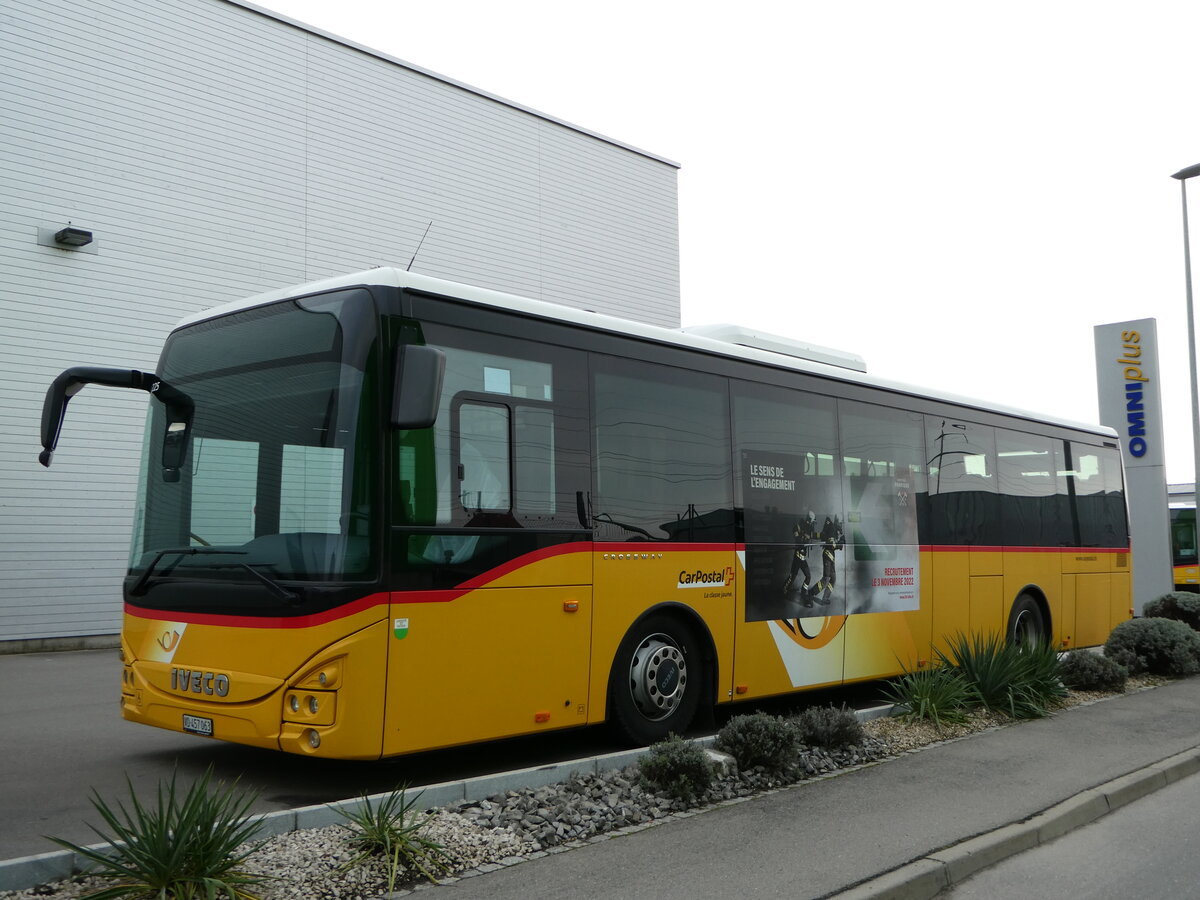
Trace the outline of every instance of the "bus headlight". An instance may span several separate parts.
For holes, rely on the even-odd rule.
[[[312,726],[329,726],[335,723],[337,692],[327,691],[302,690],[294,688],[285,693],[283,721]]]

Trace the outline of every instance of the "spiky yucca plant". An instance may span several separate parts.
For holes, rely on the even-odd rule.
[[[927,721],[940,728],[948,724],[960,724],[966,721],[969,708],[974,704],[974,694],[959,671],[951,667],[938,666],[908,671],[890,682],[884,690],[885,698],[897,707],[900,716],[921,721]]]
[[[236,785],[210,792],[211,767],[183,793],[177,786],[177,771],[166,785],[159,783],[154,802],[146,805],[138,798],[128,777],[129,807],[119,801],[112,807],[93,790],[92,803],[111,833],[89,826],[108,846],[100,849],[85,847],[60,838],[48,838],[93,863],[90,873],[115,882],[86,896],[96,900],[257,900],[250,889],[265,879],[245,872],[241,865],[256,847],[237,851],[260,831],[263,820],[247,818],[256,795],[235,791]]]
[[[437,876],[451,870],[451,860],[444,847],[424,833],[430,817],[416,809],[421,793],[409,798],[405,785],[375,800],[363,795],[357,807],[348,810],[337,809],[352,831],[350,844],[360,852],[348,865],[353,866],[370,857],[382,857],[388,864],[389,894],[393,891],[400,868],[417,873],[436,883]]]
[[[1058,674],[1057,653],[1047,642],[1026,642],[1011,644],[998,633],[967,635],[959,633],[948,641],[948,651],[936,650],[940,665],[954,668],[960,672],[973,694],[977,704],[1015,718],[1034,718],[1046,716],[1057,700],[1066,694]]]

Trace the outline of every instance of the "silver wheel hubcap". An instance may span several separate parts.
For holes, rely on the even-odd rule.
[[[635,705],[648,720],[660,720],[667,717],[674,711],[684,694],[687,681],[687,668],[686,661],[679,647],[671,637],[661,633],[647,636],[634,652],[630,670],[630,688]]]

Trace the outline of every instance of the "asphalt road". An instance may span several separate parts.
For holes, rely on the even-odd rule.
[[[954,900],[988,900],[999,897],[1031,896],[1030,886],[1037,885],[1036,894],[1063,900],[1125,900],[1132,897],[1168,900],[1196,897],[1200,891],[1200,855],[1196,851],[1196,836],[1200,831],[1200,775],[1192,775],[1051,843],[1013,857],[973,877],[941,895]]]
[[[56,850],[45,834],[85,844],[98,840],[88,823],[102,824],[89,799],[95,791],[108,803],[129,798],[128,780],[140,799],[151,796],[156,787],[177,772],[181,784],[188,784],[211,766],[217,781],[235,782],[258,795],[250,811],[257,813],[324,803],[391,790],[402,784],[418,786],[622,750],[603,726],[376,761],[337,761],[308,758],[220,742],[125,722],[119,712],[120,659],[115,649],[51,653],[0,655],[0,816],[0,860]],[[841,702],[866,705],[878,695],[873,685],[840,691],[815,693],[789,704]],[[777,700],[762,706],[775,710],[787,705]]]
[[[108,802],[128,799],[127,778],[141,799],[151,796],[158,783],[178,772],[181,783],[189,783],[212,766],[215,780],[238,783],[259,794],[251,811],[262,812],[323,803],[392,789],[401,784],[421,785],[619,749],[605,730],[596,728],[547,737],[523,739],[381,761],[351,762],[312,759],[225,743],[125,722],[119,712],[120,661],[115,649],[38,654],[0,655],[0,756],[0,860],[59,849],[43,836],[52,835],[85,844],[98,840],[86,823],[102,823],[88,799],[95,790]]]

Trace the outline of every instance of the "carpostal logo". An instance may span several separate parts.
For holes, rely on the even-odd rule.
[[[712,570],[697,570],[693,571],[681,570],[679,574],[677,588],[682,589],[722,587],[733,585],[735,578],[734,567],[725,567],[724,569]]]

